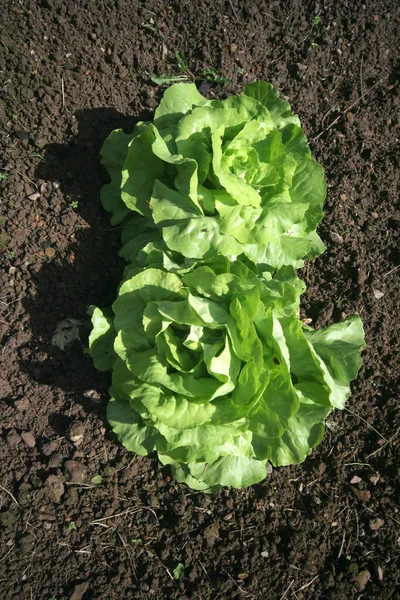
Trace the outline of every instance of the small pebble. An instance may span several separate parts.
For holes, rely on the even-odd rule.
[[[41,197],[39,192],[36,192],[28,195],[28,199],[30,199],[32,201],[36,200]]]
[[[24,432],[20,434],[22,439],[28,447],[33,448],[35,447],[36,443],[36,442],[35,438],[31,432]]]
[[[15,406],[17,409],[17,410],[21,412],[28,409],[29,407],[29,401],[25,398],[15,402]]]
[[[371,576],[370,572],[367,570],[363,570],[365,571],[361,571],[357,576],[356,579],[360,593],[364,591]]]
[[[56,190],[60,187],[61,184],[60,183],[58,180],[55,180],[52,184],[53,189]]]
[[[369,501],[371,497],[371,492],[368,490],[360,490],[356,488],[352,487],[351,489],[355,497],[362,502],[365,503]]]
[[[370,529],[373,531],[376,531],[383,526],[385,522],[384,520],[380,518],[375,518],[377,519],[371,519],[369,522]]]
[[[380,299],[384,296],[384,292],[381,291],[377,289],[373,289],[374,297],[379,300]]]
[[[352,484],[356,484],[361,482],[361,478],[360,477],[355,475],[355,477],[354,475],[350,482]]]
[[[332,238],[335,242],[339,244],[343,244],[344,240],[343,237],[335,232],[332,233]]]

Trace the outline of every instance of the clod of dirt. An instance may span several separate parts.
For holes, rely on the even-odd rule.
[[[0,399],[4,399],[12,394],[12,389],[8,382],[4,379],[0,379]]]
[[[86,467],[77,461],[70,460],[65,463],[65,468],[70,478],[73,483],[82,483],[86,475],[87,469]]]
[[[370,572],[368,570],[364,570],[359,573],[356,578],[356,581],[358,585],[358,589],[361,593],[362,592],[364,591],[371,576]]]
[[[219,540],[219,527],[217,522],[214,522],[213,524],[208,527],[204,530],[204,536],[206,540],[207,546],[212,547],[215,543],[218,538]]]
[[[376,531],[381,527],[383,526],[385,522],[384,520],[380,518],[375,518],[377,519],[371,519],[369,522],[369,526],[372,531]]]
[[[16,447],[21,442],[21,438],[17,433],[13,432],[11,432],[7,437],[7,441],[10,447]]]
[[[18,411],[22,412],[28,409],[29,407],[29,402],[27,398],[24,398],[15,402],[15,407]]]
[[[51,502],[59,503],[65,491],[65,489],[62,478],[59,476],[54,475],[50,475],[46,480],[45,489],[46,494]]]
[[[371,492],[367,490],[359,490],[353,487],[351,487],[352,492],[356,498],[362,502],[367,502],[370,500],[371,496]]]
[[[84,440],[84,436],[85,430],[84,425],[81,423],[74,423],[70,428],[69,433],[69,437],[72,442],[75,446],[79,446],[82,442]]]
[[[19,543],[19,547],[23,553],[28,553],[32,551],[34,547],[35,543],[35,538],[31,535],[25,535],[20,539]]]
[[[17,498],[20,505],[20,506],[24,506],[28,504],[31,498],[31,494],[32,486],[28,483],[22,483],[19,489]]]
[[[46,248],[45,253],[48,258],[54,258],[55,254],[55,250],[51,247],[47,247],[49,248]]]
[[[70,600],[81,600],[83,597],[89,586],[89,582],[85,582],[75,586],[74,590],[71,596],[70,595]]]

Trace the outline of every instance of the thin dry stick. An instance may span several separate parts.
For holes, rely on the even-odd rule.
[[[386,277],[395,271],[400,268],[400,265],[397,265],[397,266],[391,269],[390,271],[383,275],[384,279]]]
[[[233,5],[232,0],[229,0],[229,3],[233,13],[237,22],[239,22],[239,20],[235,9]]]
[[[349,111],[355,106],[367,95],[376,87],[384,81],[381,79],[376,82],[362,94],[359,98],[343,111],[342,111],[338,117],[334,119],[331,123],[316,136],[312,139],[310,143],[312,143],[317,140],[327,131],[337,123],[341,118],[345,114]]]
[[[0,563],[4,561],[13,549],[15,546],[15,545],[14,543],[4,556],[0,559]]]
[[[319,575],[316,575],[310,582],[304,585],[300,588],[296,590],[296,594],[297,593],[305,589],[311,585],[317,578],[318,580]]]
[[[386,442],[388,443],[389,441],[376,429],[367,421],[364,418],[357,414],[351,411],[347,408],[344,409],[344,410],[353,416],[357,417],[358,418],[362,421],[371,429],[382,439]]]
[[[291,588],[294,582],[294,581],[293,579],[281,597],[280,600],[284,600],[285,599],[288,592]]]
[[[18,502],[12,493],[1,485],[0,484],[0,488],[5,492],[6,492],[19,508],[21,508]]]
[[[135,579],[137,579],[137,575],[135,567],[131,553],[131,549],[130,548],[121,534],[116,530],[115,530],[125,550],[128,557],[129,563],[130,561],[131,566]]]
[[[343,550],[345,539],[346,533],[344,530],[343,535],[343,536],[340,549],[338,555],[338,560],[341,557]]]
[[[149,510],[154,516],[158,524],[159,524],[158,518],[155,512],[151,507],[143,506],[137,506],[139,507],[134,507],[113,515],[96,519],[90,524],[94,524],[94,523],[98,524],[101,522],[130,514],[138,512],[143,509],[144,510]]]
[[[65,102],[64,85],[64,80],[65,79],[61,78],[61,82],[62,100],[62,108],[64,111],[65,107]]]
[[[366,457],[367,459],[381,451],[384,448],[394,440],[400,432],[400,427],[399,427],[392,437],[388,440],[387,439],[386,443],[381,446],[376,450],[370,454]]]

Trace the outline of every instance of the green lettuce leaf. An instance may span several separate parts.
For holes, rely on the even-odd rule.
[[[360,350],[364,343],[361,321],[356,316],[317,332],[304,326],[299,318],[299,299],[304,287],[291,266],[282,267],[274,276],[266,272],[261,278],[255,269],[239,260],[232,262],[222,256],[215,259],[204,259],[174,272],[166,271],[160,250],[158,265],[131,273],[123,282],[113,306],[113,319],[96,309],[92,313],[93,330],[90,337],[91,352],[98,368],[112,368],[112,397],[108,409],[108,419],[119,440],[130,450],[143,454],[156,450],[162,463],[170,465],[174,476],[194,489],[213,492],[222,486],[245,487],[262,480],[266,473],[266,460],[277,466],[301,462],[322,439],[326,417],[333,408],[342,406],[349,393],[349,385],[360,367]]]
[[[178,83],[168,88],[156,111],[153,123],[139,123],[130,137],[120,131],[113,132],[104,145],[103,156],[112,180],[102,191],[102,200],[105,207],[113,213],[113,223],[121,222],[133,211],[152,219],[159,234],[155,232],[153,242],[161,235],[167,249],[180,254],[184,259],[197,260],[223,255],[233,260],[242,255],[254,263],[259,272],[276,270],[285,265],[302,267],[306,258],[313,259],[325,249],[315,230],[323,216],[322,207],[326,193],[326,185],[322,168],[312,156],[297,116],[292,113],[289,104],[280,98],[277,90],[269,84],[260,81],[246,86],[243,95],[230,97],[222,101],[208,100],[199,94],[194,84]],[[129,258],[134,259],[133,253],[129,251]]]

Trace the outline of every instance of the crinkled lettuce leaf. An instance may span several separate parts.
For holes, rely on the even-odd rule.
[[[266,460],[277,466],[302,462],[323,437],[325,418],[333,408],[342,406],[360,366],[360,350],[364,343],[362,324],[357,316],[318,331],[305,327],[299,318],[299,302],[304,286],[290,266],[284,267],[273,276],[267,273],[262,277],[249,265],[220,256],[217,260],[207,259],[173,272],[164,269],[162,257],[156,266],[148,267],[128,276],[122,284],[113,307],[112,320],[96,308],[92,314],[93,329],[90,340],[92,355],[99,366],[113,369],[111,397],[107,413],[109,421],[119,440],[130,450],[143,454],[156,450],[162,463],[170,465],[176,479],[195,489],[212,492],[222,486],[245,487],[262,480],[266,473]],[[114,343],[110,355],[110,337]],[[103,348],[108,348],[104,359]]]
[[[178,83],[167,89],[151,123],[139,123],[130,137],[121,130],[114,131],[106,141],[102,150],[103,160],[112,180],[101,192],[101,199],[106,209],[113,213],[113,223],[119,223],[133,212],[152,218],[167,248],[189,259],[213,258],[222,254],[232,260],[242,255],[254,263],[259,271],[279,269],[283,265],[302,267],[306,258],[314,259],[325,247],[315,231],[323,215],[322,208],[326,193],[326,185],[322,168],[312,156],[297,116],[293,114],[288,103],[280,98],[277,90],[269,84],[261,81],[245,86],[244,94],[222,100],[207,100],[197,90],[194,84]]]

